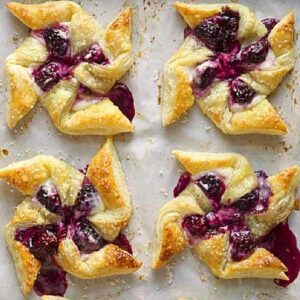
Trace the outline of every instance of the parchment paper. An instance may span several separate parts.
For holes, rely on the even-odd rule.
[[[289,126],[290,134],[284,137],[250,135],[240,136],[224,136],[202,113],[196,105],[189,112],[185,118],[165,130],[161,125],[160,108],[158,104],[158,78],[164,62],[172,55],[183,40],[184,21],[171,7],[172,0],[117,1],[82,1],[83,7],[95,14],[100,24],[105,27],[124,6],[132,5],[134,9],[134,32],[135,64],[128,75],[124,79],[134,94],[137,113],[134,123],[136,127],[135,133],[118,136],[115,141],[123,166],[134,207],[134,214],[126,232],[131,240],[135,253],[144,263],[142,269],[133,275],[94,280],[82,280],[69,276],[70,283],[66,296],[71,299],[102,299],[158,299],[171,300],[181,297],[200,300],[249,300],[276,299],[293,300],[300,299],[300,278],[287,289],[277,287],[272,280],[223,280],[215,278],[208,269],[187,250],[167,267],[155,272],[150,270],[151,245],[156,217],[161,206],[172,197],[172,190],[177,180],[181,166],[171,156],[171,149],[179,149],[203,151],[237,152],[247,157],[255,169],[263,169],[271,174],[291,165],[300,163],[299,155],[300,129],[299,118],[300,114],[299,97],[298,62],[292,73],[270,97],[271,101],[281,112]],[[103,142],[105,138],[97,137],[74,137],[60,134],[55,128],[45,110],[38,106],[16,130],[10,131],[5,124],[5,108],[7,101],[4,89],[0,85],[0,147],[9,151],[0,160],[0,168],[12,162],[29,158],[40,153],[57,156],[80,168],[87,164]],[[13,263],[4,242],[3,229],[11,217],[14,208],[21,199],[21,195],[4,183],[0,183],[0,300],[16,300],[23,299],[17,281]],[[0,49],[1,77],[3,79],[4,59],[26,35],[27,29],[4,8],[5,1],[0,2]],[[300,2],[296,0],[283,1],[267,0],[261,1],[250,0],[241,2],[255,9],[259,17],[282,17],[292,8],[297,16],[297,30],[299,30],[300,10]],[[300,213],[293,213],[290,222],[300,241]],[[30,299],[37,299],[33,292]],[[298,57],[300,46],[298,41],[297,52]]]

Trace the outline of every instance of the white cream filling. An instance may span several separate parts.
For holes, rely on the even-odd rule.
[[[270,68],[276,64],[276,58],[273,51],[270,48],[269,50],[266,58],[258,67],[258,69],[263,70]]]
[[[101,101],[101,97],[100,99],[90,99],[86,100],[88,99],[77,100],[75,101],[72,107],[72,111],[79,111],[84,109],[89,106],[97,103]]]
[[[194,75],[198,76],[196,75],[201,75],[208,67],[212,67],[212,68],[216,67],[216,63],[210,60],[209,60],[207,61],[206,61],[196,67],[195,70],[196,74]]]
[[[38,192],[42,186],[43,188],[50,197],[57,194],[58,192],[58,191],[55,186],[52,180],[50,179],[48,179],[41,185],[39,187],[37,191]],[[34,197],[32,199],[33,202],[37,203],[41,204],[40,203],[37,198],[37,192]]]

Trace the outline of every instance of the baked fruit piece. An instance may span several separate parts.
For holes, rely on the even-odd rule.
[[[273,107],[266,98],[278,86],[282,79],[294,66],[294,16],[291,12],[281,20],[273,19],[258,20],[253,11],[247,7],[239,4],[187,4],[175,1],[174,7],[181,14],[188,26],[185,30],[185,39],[177,52],[166,63],[164,67],[162,94],[161,96],[163,125],[167,126],[176,120],[191,107],[196,100],[204,113],[226,134],[245,134],[254,133],[278,135],[287,133],[287,126]]]
[[[268,176],[262,171],[254,172],[245,157],[232,153],[203,153],[179,151],[175,150],[174,154],[187,171],[182,174],[174,191],[174,199],[165,204],[160,210],[156,225],[152,267],[158,269],[167,263],[173,257],[189,246],[194,250],[199,259],[203,261],[216,276],[224,279],[254,277],[259,278],[274,278],[278,284],[285,286],[294,281],[298,274],[300,266],[300,253],[297,247],[296,238],[289,228],[287,221],[288,217],[295,207],[295,190],[300,178],[300,168],[296,166],[286,169],[274,176]]]
[[[17,188],[24,195],[24,199],[16,208],[12,218],[5,230],[6,242],[13,258],[20,286],[26,298],[33,289],[39,296],[46,295],[63,296],[67,288],[66,272],[83,279],[90,279],[131,273],[140,268],[141,264],[132,254],[132,248],[125,235],[121,233],[122,228],[127,225],[132,213],[132,209],[130,197],[126,187],[121,165],[111,139],[108,140],[92,160],[85,171],[80,171],[62,161],[50,156],[40,155],[28,160],[12,164],[5,168],[0,170],[0,178]]]
[[[117,82],[130,68],[133,62],[133,55],[131,39],[131,9],[127,7],[104,31],[97,23],[95,19],[78,5],[71,1],[57,1],[38,4],[24,4],[12,2],[7,4],[7,8],[23,23],[30,28],[28,37],[6,60],[5,65],[9,96],[7,119],[8,127],[13,128],[32,109],[39,99],[48,112],[58,130],[66,134],[79,135],[111,135],[119,133],[133,131],[134,127],[131,122],[135,113],[132,94],[125,84]]]

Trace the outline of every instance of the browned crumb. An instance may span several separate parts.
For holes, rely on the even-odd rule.
[[[3,156],[8,156],[9,154],[9,150],[4,148],[1,148],[1,152]]]
[[[295,210],[300,211],[300,199],[298,199],[300,198],[296,199],[294,207]]]
[[[160,106],[161,102],[161,89],[162,87],[159,83],[158,86],[158,103]]]
[[[140,275],[139,278],[140,281],[146,281],[146,276],[144,275]]]
[[[16,33],[11,37],[13,44],[18,45],[19,43],[19,38],[20,38],[18,33]]]

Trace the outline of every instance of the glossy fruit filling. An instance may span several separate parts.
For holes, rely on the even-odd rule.
[[[182,173],[173,191],[174,198],[175,197],[177,197],[188,185],[191,181],[191,174],[189,172],[186,172]]]
[[[229,82],[230,95],[229,98],[229,107],[235,104],[245,107],[251,103],[256,94],[252,88],[240,79],[234,80],[239,76],[250,71],[257,69],[266,61],[269,53],[270,47],[268,40],[268,36],[270,32],[279,21],[275,19],[266,19],[262,21],[268,30],[267,34],[257,41],[242,47],[237,37],[237,33],[240,19],[238,12],[231,10],[226,6],[222,12],[206,19],[192,30],[189,26],[185,30],[185,37],[192,35],[199,41],[215,53],[209,60],[204,62],[196,67],[195,74],[192,84],[194,94],[197,98],[201,98],[212,84],[216,82],[225,80]]]
[[[83,218],[84,219],[80,219],[75,223],[73,237],[72,237],[79,250],[84,253],[91,253],[99,250],[104,247],[107,243],[93,227],[90,222]]]
[[[259,242],[258,246],[266,248],[268,250],[281,260],[284,263],[288,270],[286,274],[289,279],[288,281],[275,279],[275,283],[281,286],[286,287],[295,280],[298,276],[300,269],[300,252],[297,246],[297,240],[294,234],[289,227],[288,223],[286,222],[280,224],[276,227],[266,236],[261,240]]]
[[[57,56],[62,57],[66,55],[69,49],[70,45],[68,34],[68,27],[63,25],[56,24],[52,27],[46,28],[44,31],[43,36],[46,46],[48,50],[53,56]]]
[[[63,78],[68,76],[69,75],[70,67],[69,65],[62,62],[54,61],[47,61],[42,65],[33,70],[33,76],[37,85],[44,91],[48,91],[55,85]]]
[[[223,8],[222,12],[212,17],[207,18],[201,23],[194,28],[194,35],[210,49],[215,52],[229,52],[233,44],[236,39],[237,32],[239,27],[239,22],[240,18],[239,13],[228,8]]]
[[[67,237],[72,239],[82,254],[88,254],[99,250],[110,243],[117,245],[124,250],[132,254],[132,249],[128,240],[124,234],[120,234],[113,242],[106,241],[86,217],[92,214],[99,206],[100,198],[98,193],[86,177],[77,196],[74,206],[64,206],[61,201],[60,195],[54,185],[48,182],[41,186],[33,200],[38,202],[51,212],[61,216],[60,221],[56,223],[48,225],[38,225],[25,228],[20,228],[16,230],[15,239],[25,245],[29,250],[42,264],[41,268],[34,285],[34,289],[38,295],[54,295],[63,296],[67,288],[66,273],[55,263],[55,256],[58,250],[58,246],[61,241]]]
[[[46,61],[41,65],[35,68],[32,72],[35,82],[43,92],[48,92],[58,83],[62,80],[67,80],[72,78],[74,69],[77,65],[84,62],[103,65],[109,64],[109,61],[104,54],[99,44],[95,43],[83,51],[72,56],[69,35],[69,27],[63,24],[55,24],[50,27],[43,30],[32,31],[30,35],[40,40],[44,45],[46,45],[49,55]],[[127,86],[123,84],[117,83],[109,92],[103,95],[94,94],[93,96],[97,96],[98,98],[109,97],[111,101],[115,104],[131,122],[135,114],[134,105],[134,101],[131,93]]]
[[[300,270],[300,255],[295,236],[288,227],[288,223],[280,224],[264,237],[257,240],[252,236],[251,232],[246,223],[245,218],[248,215],[262,213],[268,209],[269,199],[272,195],[272,191],[266,180],[268,176],[262,171],[256,172],[258,183],[257,188],[246,194],[230,205],[226,205],[220,202],[226,188],[224,181],[221,175],[216,173],[209,173],[196,177],[187,172],[183,173],[180,177],[174,191],[174,196],[177,197],[191,183],[196,184],[204,193],[212,205],[212,210],[204,215],[196,214],[187,215],[181,221],[181,225],[188,239],[191,246],[195,245],[202,240],[208,239],[216,235],[229,233],[229,250],[231,261],[240,261],[248,258],[254,251],[258,247],[262,247],[267,249],[280,259],[288,268],[287,274],[289,281],[275,280],[278,285],[286,286],[295,280]]]
[[[135,111],[133,95],[129,89],[125,84],[121,83],[116,83],[110,91],[106,93],[96,93],[90,90],[86,87],[82,86],[79,88],[76,100],[73,109],[77,107],[82,107],[81,104],[86,103],[86,99],[90,99],[87,104],[97,102],[105,98],[109,98],[131,122],[135,115]]]
[[[243,81],[239,79],[236,79],[231,82],[230,87],[230,96],[229,103],[234,103],[242,105],[245,105],[250,104],[256,95],[256,93],[253,88],[251,88],[248,84]]]
[[[267,19],[263,19],[262,22],[268,30],[268,33],[270,33],[274,27],[278,24],[279,20],[275,18],[265,18]]]
[[[30,35],[40,40],[44,45],[46,45],[49,55],[45,63],[34,69],[32,73],[36,83],[44,92],[48,91],[61,80],[73,76],[73,71],[76,66],[82,62],[86,62],[98,64],[105,64],[109,63],[108,59],[105,56],[99,44],[96,43],[92,45],[87,49],[82,52],[72,56],[69,35],[69,27],[63,24],[55,24],[43,30],[32,31]]]
[[[229,240],[230,244],[230,249],[231,259],[234,261],[239,261],[243,260],[247,258],[252,254],[255,249],[256,245],[256,243],[254,239],[251,234],[250,230],[245,226],[245,228],[237,228],[230,231],[230,236]]]
[[[262,63],[266,58],[269,50],[270,46],[266,38],[263,38],[251,44],[250,44],[242,49],[239,55],[239,62],[247,67],[247,65],[258,64]]]
[[[225,184],[223,180],[219,175],[212,173],[208,173],[196,179],[195,178],[195,183],[200,187],[203,192],[212,203],[219,203],[225,190]]]
[[[67,289],[68,285],[66,277],[66,272],[61,269],[55,262],[52,257],[48,258],[42,265],[34,284],[34,290],[37,295],[41,296],[45,295],[62,296],[64,295]]]
[[[178,181],[176,186],[173,191],[174,196],[177,197],[187,186],[191,182],[199,186],[203,192],[207,197],[211,203],[214,208],[219,207],[220,201],[224,192],[226,188],[225,183],[221,175],[214,173],[208,173],[196,178],[192,177],[189,172],[184,172],[180,177]]]

